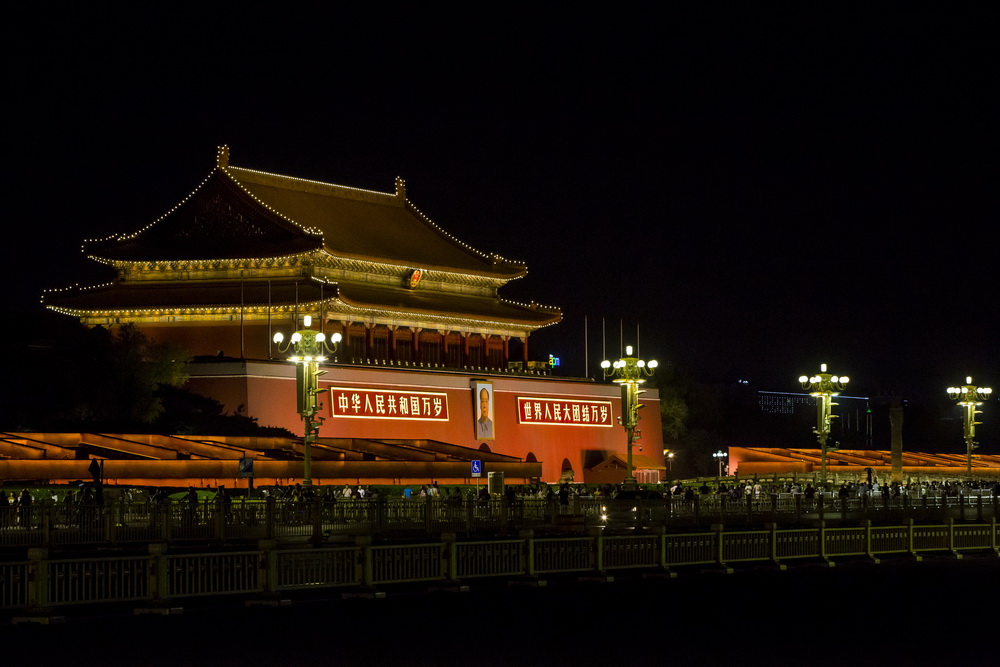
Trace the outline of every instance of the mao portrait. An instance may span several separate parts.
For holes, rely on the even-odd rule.
[[[473,387],[475,399],[475,410],[476,420],[475,424],[476,432],[476,438],[482,440],[492,440],[495,436],[494,432],[493,387],[491,383],[481,382],[474,382]]]

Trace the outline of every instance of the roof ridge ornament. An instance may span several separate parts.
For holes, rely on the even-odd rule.
[[[397,198],[403,201],[407,200],[406,199],[405,182],[399,175],[395,179],[395,194]]]
[[[227,168],[229,165],[230,150],[227,145],[224,145],[217,147],[216,166],[223,169]]]

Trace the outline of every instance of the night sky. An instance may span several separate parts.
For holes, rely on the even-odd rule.
[[[406,178],[408,197],[435,222],[474,247],[528,263],[529,275],[501,291],[508,298],[560,306],[564,323],[536,335],[533,350],[562,357],[564,374],[584,375],[584,317],[590,324],[590,373],[601,359],[601,321],[608,331],[607,355],[618,353],[620,326],[630,344],[638,325],[641,352],[713,381],[747,380],[767,390],[797,390],[797,376],[818,371],[820,362],[852,378],[853,392],[874,395],[896,392],[945,399],[944,388],[966,378],[998,387],[997,183],[999,160],[997,14],[939,3],[935,9],[761,9],[754,4],[668,3],[540,10],[537,6],[487,5],[471,13],[445,13],[429,8],[307,12],[201,7],[186,14],[170,5],[114,11],[86,5],[50,15],[22,7],[9,24],[6,77],[8,202],[3,272],[13,311],[35,308],[42,289],[86,281],[80,241],[144,227],[186,196],[211,171],[217,144],[229,144],[234,165],[388,192],[396,175]]]

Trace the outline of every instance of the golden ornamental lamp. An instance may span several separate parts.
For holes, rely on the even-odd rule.
[[[832,414],[832,408],[839,404],[832,402],[832,397],[839,395],[840,391],[844,390],[849,381],[848,376],[839,376],[828,373],[825,362],[820,368],[820,372],[812,376],[800,376],[799,381],[803,390],[809,391],[810,395],[817,398],[817,424],[813,431],[820,445],[821,455],[821,482],[825,487],[827,480],[827,451],[836,451],[837,447],[828,444],[832,421],[837,415]]]
[[[972,474],[972,453],[978,446],[975,440],[975,426],[983,423],[975,421],[975,415],[982,414],[982,411],[975,409],[992,395],[992,389],[988,387],[979,387],[973,384],[971,376],[966,378],[966,384],[961,387],[950,387],[946,390],[950,398],[963,408],[964,420],[964,437],[967,448],[967,475],[971,480]]]
[[[605,378],[614,377],[613,381],[621,385],[622,407],[622,416],[620,420],[626,432],[627,442],[627,472],[624,484],[629,487],[633,487],[637,484],[633,474],[632,451],[636,437],[636,428],[638,421],[638,410],[643,406],[638,403],[638,396],[644,391],[639,389],[639,385],[645,383],[644,376],[651,376],[659,363],[654,360],[647,362],[633,355],[633,346],[625,346],[625,356],[614,362],[605,359],[601,364]]]
[[[281,354],[293,351],[288,360],[296,364],[297,410],[304,423],[304,463],[302,483],[303,487],[312,486],[311,465],[311,446],[316,441],[323,418],[317,416],[321,408],[317,396],[325,390],[318,390],[318,377],[326,372],[318,369],[319,363],[327,360],[327,353],[334,354],[342,336],[337,332],[330,339],[334,345],[329,344],[325,333],[311,329],[312,317],[307,315],[303,319],[303,328],[294,332],[287,343],[283,345],[284,337],[280,332],[275,334],[273,339]]]

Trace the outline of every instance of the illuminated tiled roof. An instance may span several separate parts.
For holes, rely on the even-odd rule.
[[[526,274],[524,265],[478,251],[446,233],[407,201],[403,181],[397,178],[395,193],[382,193],[261,172],[229,165],[228,148],[220,147],[216,167],[194,191],[164,215],[135,232],[83,243],[88,256],[118,269],[118,279],[105,285],[48,291],[42,299],[49,308],[93,321],[138,319],[161,322],[219,319],[235,309],[256,308],[261,312],[324,301],[324,312],[375,322],[409,322],[409,326],[490,330],[515,335],[560,321],[559,309],[514,303],[496,296],[503,283]]]
[[[423,316],[430,320],[456,320],[511,324],[533,329],[557,322],[561,316],[558,311],[477,296],[352,284],[325,284],[311,280],[289,280],[275,281],[248,280],[214,281],[173,281],[164,283],[120,282],[89,288],[80,288],[46,294],[45,302],[51,308],[79,316],[120,311],[183,311],[189,309],[285,308],[300,304],[327,302],[327,311],[340,310],[378,314],[385,318],[403,320],[413,316]]]
[[[310,232],[284,218],[247,195],[225,172],[216,168],[194,193],[154,223],[135,233],[117,235],[101,240],[85,242],[84,250],[88,255],[104,260],[132,262],[225,259],[286,256],[322,249],[322,237],[317,231]]]
[[[92,311],[173,309],[219,307],[265,307],[269,304],[275,307],[313,302],[337,296],[337,285],[327,285],[321,288],[319,283],[311,280],[245,281],[173,281],[165,283],[124,282],[47,294],[45,300],[47,305],[76,313]]]
[[[397,264],[428,269],[467,272],[509,279],[525,275],[525,266],[482,253],[454,238],[435,225],[406,199],[401,180],[397,182],[398,191],[393,194],[376,192],[310,181],[229,166],[226,171],[257,199],[299,223],[322,231],[326,250],[335,256]]]
[[[820,449],[797,448],[737,447],[729,447],[730,462],[737,461],[748,469],[753,467],[754,471],[761,471],[769,464],[776,465],[801,463],[819,466],[822,454]],[[851,450],[842,449],[827,452],[827,464],[831,467],[871,467],[890,466],[892,454],[887,450]],[[931,468],[966,467],[966,457],[965,453],[937,453],[902,451],[901,456],[902,466],[906,468]],[[973,456],[973,468],[1000,468],[1000,455],[990,455],[985,454]]]
[[[482,297],[424,290],[411,290],[403,288],[376,287],[356,284],[345,284],[340,286],[339,300],[346,304],[357,308],[381,311],[396,311],[400,313],[422,313],[517,324],[533,327],[545,326],[559,321],[561,315],[558,310],[529,306],[524,306],[500,299],[486,299]]]

